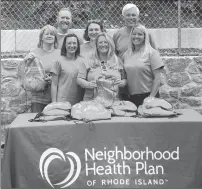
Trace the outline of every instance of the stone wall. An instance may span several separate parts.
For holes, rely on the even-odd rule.
[[[202,114],[202,57],[163,57],[163,60],[165,64],[164,74],[163,72],[162,77],[162,85],[160,89],[160,93],[161,97],[167,100],[173,104],[174,108],[179,109],[190,108],[194,109],[198,111]]]
[[[30,112],[31,98],[30,94],[24,90],[25,89],[21,86],[20,67],[23,61],[22,59],[2,59],[1,62],[1,124],[8,124],[12,122],[18,114],[26,112]]]
[[[196,110],[202,113],[202,57],[162,57],[165,64],[164,72],[162,75],[162,85],[160,89],[160,93],[161,97],[171,102],[176,109],[191,108]],[[30,107],[31,101],[30,94],[24,90],[20,84],[20,66],[23,61],[22,59],[2,59],[1,69],[2,73],[1,74],[1,124],[7,124],[11,123],[18,114],[26,112],[30,112]]]

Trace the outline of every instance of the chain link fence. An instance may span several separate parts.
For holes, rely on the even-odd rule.
[[[35,29],[39,29],[45,25],[50,24],[56,27],[57,23],[56,24],[58,10],[64,7],[70,7],[73,15],[73,23],[72,28],[78,29],[79,28],[85,28],[87,21],[93,19],[99,19],[103,21],[106,29],[113,28],[119,28],[123,26],[124,22],[121,14],[122,8],[126,3],[134,3],[140,8],[140,17],[141,23],[145,25],[148,28],[178,28],[178,41],[180,41],[179,37],[181,37],[180,32],[180,28],[198,28],[202,27],[202,0],[128,0],[54,0],[50,1],[30,0],[15,0],[11,1],[5,0],[1,0],[1,16],[2,30],[12,30]],[[15,33],[9,32],[6,33],[1,43],[4,47],[10,38],[15,38]],[[18,57],[18,52],[14,55]],[[4,55],[9,53],[3,53]],[[180,44],[178,46],[180,49]],[[15,49],[13,49],[14,53]]]

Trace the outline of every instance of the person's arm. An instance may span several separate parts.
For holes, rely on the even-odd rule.
[[[56,61],[57,62],[54,62],[52,67],[50,71],[52,77],[51,88],[51,96],[52,102],[57,102],[58,89],[59,85],[58,87],[59,83],[59,78],[61,71],[61,66],[60,62]]]
[[[122,88],[126,86],[127,84],[126,71],[125,73],[123,62],[120,58],[117,57],[119,70],[119,74],[121,74],[121,80],[118,80],[114,83],[116,84],[120,87]]]
[[[82,78],[77,78],[77,84],[83,88],[87,88],[92,89],[98,86],[97,85],[95,82],[96,81],[93,81],[89,82]]]
[[[59,79],[58,75],[52,74],[52,78],[51,89],[51,96],[52,102],[56,102],[57,100],[58,86],[58,77]]]
[[[159,90],[160,85],[161,81],[161,76],[162,68],[159,68],[153,71],[154,77],[154,79],[152,89],[150,95],[150,97],[155,97]]]
[[[115,46],[115,51],[116,55],[118,55],[117,46],[117,40],[118,30],[114,33],[113,38],[113,39]]]
[[[149,34],[149,40],[152,47],[153,48],[158,51],[158,48],[154,39],[153,35],[150,33]]]
[[[153,50],[153,51],[150,57],[151,70],[152,70],[154,77],[153,84],[150,95],[151,97],[155,97],[157,93],[159,90],[159,89],[161,82],[161,76],[162,70],[164,66],[164,64],[159,54],[156,50]]]
[[[82,61],[79,65],[79,72],[77,78],[77,84],[83,88],[87,88],[92,89],[98,86],[96,85],[95,81],[88,82],[86,79],[87,77],[88,71],[86,71],[90,68],[86,68],[84,61],[83,63]]]

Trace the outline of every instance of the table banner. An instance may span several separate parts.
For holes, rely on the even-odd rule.
[[[88,187],[97,188],[113,188],[117,187],[126,188],[165,188],[178,187],[182,188],[195,187],[202,187],[202,118],[196,116],[198,120],[189,121],[182,119],[175,118],[171,119],[166,118],[145,120],[140,118],[135,120],[135,118],[123,119],[119,118],[111,121],[99,121],[91,123],[73,122],[57,121],[46,123],[35,123],[34,127],[30,122],[23,125],[15,124],[8,129],[2,173],[2,188],[84,188]]]

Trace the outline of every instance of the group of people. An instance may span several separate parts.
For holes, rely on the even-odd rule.
[[[45,26],[40,30],[38,47],[25,56],[25,60],[31,56],[37,57],[40,59],[46,74],[46,78],[47,86],[44,91],[32,92],[32,99],[31,112],[40,112],[48,104],[52,102],[61,102],[68,101],[73,105],[83,100],[92,100],[95,94],[94,93],[97,86],[96,81],[97,77],[110,75],[116,78],[114,83],[119,89],[119,98],[122,100],[129,100],[138,106],[141,105],[146,97],[159,97],[160,76],[161,71],[164,66],[156,47],[154,40],[145,27],[139,23],[139,10],[137,6],[133,4],[126,4],[123,8],[122,12],[123,18],[125,22],[125,26],[117,31],[112,38],[106,32],[102,23],[97,20],[89,21],[85,29],[84,34],[85,43],[73,33],[70,32],[69,29],[72,23],[72,14],[68,8],[64,8],[59,11],[57,20],[58,28],[48,25]]]

